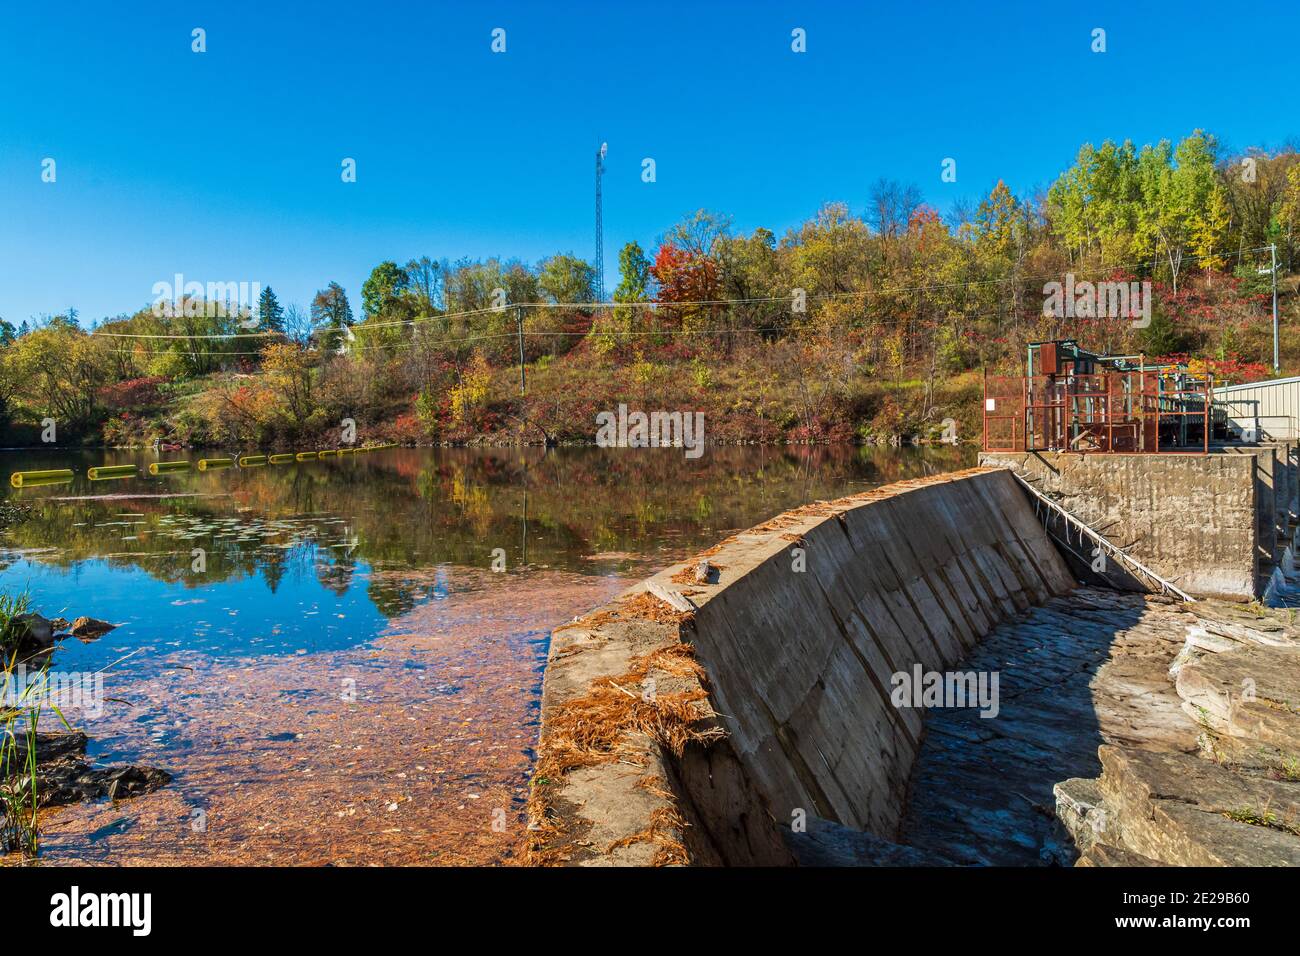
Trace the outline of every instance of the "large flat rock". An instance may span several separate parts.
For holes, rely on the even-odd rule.
[[[1098,749],[1103,770],[1099,787],[1107,809],[1106,841],[1171,866],[1300,866],[1300,784],[1234,773],[1206,759],[1182,753],[1155,752],[1105,745]]]
[[[1251,746],[1264,747],[1284,755],[1300,756],[1300,647],[1276,647],[1256,646],[1245,650],[1208,654],[1186,664],[1179,670],[1176,685],[1186,711],[1214,733],[1237,739]]]

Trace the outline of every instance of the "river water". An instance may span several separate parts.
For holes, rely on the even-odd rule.
[[[103,672],[103,698],[64,715],[92,738],[89,753],[99,763],[145,763],[171,772],[172,784],[134,800],[82,804],[43,813],[41,858],[45,863],[258,864],[486,864],[507,862],[519,846],[550,630],[618,594],[630,583],[789,507],[972,464],[973,453],[952,448],[711,447],[696,461],[673,449],[394,449],[316,462],[92,482],[83,478],[87,466],[126,463],[146,468],[153,454],[122,452],[0,452],[0,481],[15,469],[70,467],[78,473],[72,483],[5,491],[34,512],[0,536],[0,593],[25,592],[46,617],[90,615],[119,625],[97,641],[64,640],[51,669],[72,674]]]

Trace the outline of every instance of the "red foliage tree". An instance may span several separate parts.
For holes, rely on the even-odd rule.
[[[669,242],[665,242],[658,249],[650,271],[658,285],[657,301],[669,304],[718,300],[721,293],[718,267],[716,262],[707,255],[686,250]]]

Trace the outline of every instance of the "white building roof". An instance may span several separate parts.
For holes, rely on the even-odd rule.
[[[1294,377],[1257,381],[1228,386],[1221,386],[1214,389],[1214,393],[1237,391],[1237,390],[1256,389],[1274,386],[1292,385],[1300,382],[1300,376]]]

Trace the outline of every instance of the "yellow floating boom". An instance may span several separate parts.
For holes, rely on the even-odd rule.
[[[175,460],[173,461],[163,461],[151,463],[148,469],[150,475],[157,475],[163,473],[185,471],[191,467],[191,463],[187,460]]]
[[[296,453],[296,460],[299,461],[315,460],[319,458],[319,453],[314,451],[310,451],[308,452],[300,452]]]
[[[49,470],[20,471],[12,473],[10,477],[11,487],[18,488],[47,484],[70,482],[74,476],[72,469],[53,469]]]
[[[94,466],[88,469],[87,476],[92,481],[124,478],[137,476],[137,468],[133,465]]]
[[[280,464],[293,462],[296,456],[292,453],[278,453],[272,454],[268,457],[269,464]]]
[[[211,459],[200,459],[197,463],[197,468],[201,471],[212,469],[226,468],[234,465],[234,459],[230,458],[215,458]]]
[[[268,456],[260,454],[258,455],[249,455],[241,456],[238,460],[238,464],[240,468],[264,465],[268,463]]]

